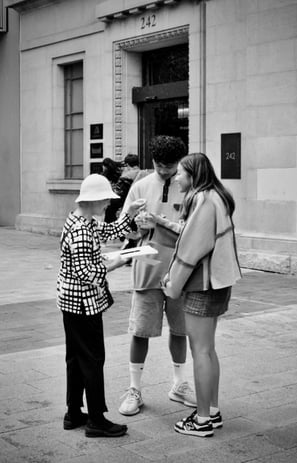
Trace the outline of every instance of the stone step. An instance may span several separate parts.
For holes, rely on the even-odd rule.
[[[259,234],[237,233],[236,236],[237,240],[239,261],[242,268],[246,268],[266,271],[284,274],[297,274],[297,237],[293,235],[271,235]]]
[[[257,249],[253,249],[247,250],[238,249],[238,254],[240,265],[243,268],[259,270],[283,274],[297,274],[297,255],[289,255],[285,253],[276,253],[265,251],[261,251]]]

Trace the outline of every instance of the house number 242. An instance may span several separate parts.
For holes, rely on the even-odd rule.
[[[150,28],[156,26],[156,16],[157,15],[154,14],[150,15],[144,16],[140,18],[141,20],[141,29]]]

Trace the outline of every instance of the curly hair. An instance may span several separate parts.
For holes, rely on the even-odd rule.
[[[165,164],[171,164],[176,163],[187,154],[186,146],[180,137],[176,137],[164,135],[159,135],[152,138],[149,144],[149,152],[151,157],[155,162]]]

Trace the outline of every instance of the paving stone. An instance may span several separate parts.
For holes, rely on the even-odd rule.
[[[278,446],[270,442],[265,438],[261,432],[257,432],[259,433],[249,435],[244,437],[230,440],[226,441],[222,444],[222,449],[227,449],[232,453],[239,455],[242,461],[252,461],[257,458],[265,456],[269,456],[279,451],[280,449]]]
[[[293,448],[293,449],[286,451],[281,451],[265,457],[254,460],[253,463],[296,463],[297,453],[297,448]]]
[[[291,423],[281,427],[277,427],[268,431],[263,434],[268,440],[276,445],[284,449],[297,448],[297,427],[296,423]],[[280,424],[277,421],[276,419],[276,424]]]
[[[100,463],[101,461],[105,463],[113,463],[117,462],[124,463],[144,463],[148,460],[144,460],[144,458],[133,454],[133,460],[131,460],[131,454],[121,447],[119,448],[103,448],[97,440],[97,450],[91,452],[87,450],[84,455],[82,455],[75,457],[70,460],[66,460],[58,463]]]
[[[241,463],[247,459],[241,459],[239,455],[231,452],[231,451],[224,450],[217,446],[212,445],[211,449],[205,449],[193,450],[189,449],[188,451],[183,453],[182,458],[183,461],[189,463],[196,463],[200,461],[204,463],[212,463],[216,462],[223,463]],[[181,463],[181,455],[171,455],[166,459],[166,463]]]
[[[267,409],[262,409],[249,414],[248,412],[244,415],[251,420],[260,422],[264,424],[270,428],[274,428],[277,424],[278,429],[283,426],[288,425],[296,425],[296,402],[292,401],[291,403],[275,407],[271,407]]]

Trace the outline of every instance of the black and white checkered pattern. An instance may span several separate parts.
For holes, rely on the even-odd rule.
[[[130,229],[130,223],[131,219],[128,214],[124,214],[121,218],[112,223],[98,223],[94,218],[90,221],[81,216],[70,213],[65,223],[61,237],[61,262],[57,285],[57,305],[62,311],[66,311],[78,314],[82,314],[82,302],[86,315],[93,315],[105,310],[109,307],[106,276],[107,271],[102,258],[100,240],[115,239],[126,234]]]

